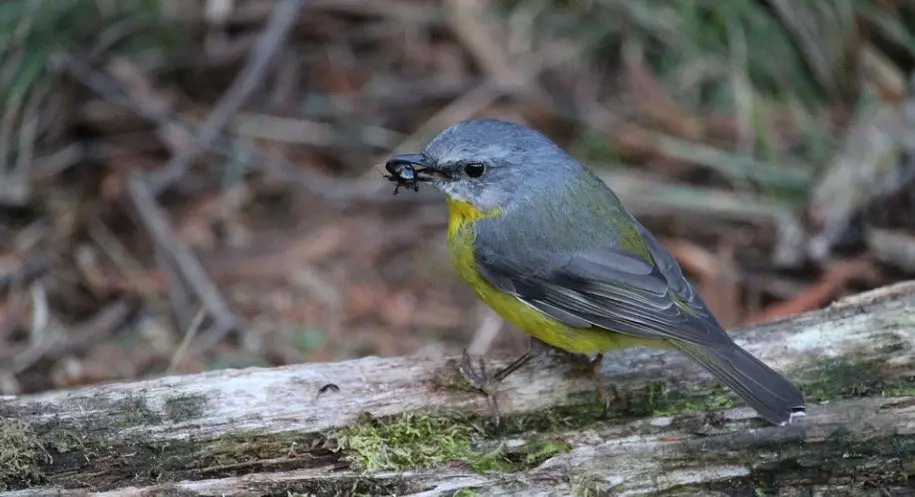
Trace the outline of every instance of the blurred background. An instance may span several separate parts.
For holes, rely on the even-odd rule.
[[[526,339],[487,313],[452,271],[445,247],[445,205],[431,188],[393,194],[381,165],[393,153],[419,151],[428,139],[457,121],[479,116],[500,117],[538,128],[599,174],[676,256],[722,323],[731,329],[825,307],[837,297],[915,277],[915,7],[909,0],[596,0],[590,1],[370,0],[5,0],[0,9],[0,394],[28,393],[115,380],[234,367],[277,365],[423,353],[457,353],[470,344],[475,352],[516,353],[526,349]]]

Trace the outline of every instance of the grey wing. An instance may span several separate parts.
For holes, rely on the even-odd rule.
[[[613,246],[582,253],[565,253],[526,251],[518,254],[508,255],[491,249],[479,240],[475,245],[477,270],[488,283],[572,327],[598,327],[642,338],[665,339],[673,338],[696,344],[728,344],[733,343],[700,301],[692,287],[683,276],[674,260],[652,236],[646,243],[656,244],[669,259],[658,257],[657,267],[636,256]],[[670,283],[664,272],[673,276]]]
[[[660,272],[666,280],[671,291],[682,301],[687,304],[698,314],[711,316],[711,313],[699,296],[694,287],[684,276],[681,268],[671,253],[641,224],[635,221],[637,227]]]

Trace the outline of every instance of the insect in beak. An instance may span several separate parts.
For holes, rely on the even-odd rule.
[[[395,188],[393,193],[396,195],[401,187],[411,188],[418,193],[419,187],[419,182],[428,180],[419,176],[423,169],[423,156],[419,154],[402,154],[394,157],[386,163],[385,168],[390,174],[383,176],[389,180],[396,183]]]

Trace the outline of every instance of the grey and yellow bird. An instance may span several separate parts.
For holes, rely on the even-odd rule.
[[[636,345],[673,347],[699,364],[732,389],[770,423],[783,425],[804,412],[804,399],[798,388],[738,345],[727,334],[683,274],[674,257],[627,210],[608,186],[538,131],[513,123],[490,119],[475,119],[454,125],[431,140],[421,153],[395,156],[386,165],[390,172],[409,168],[412,180],[428,183],[446,194],[449,211],[448,243],[454,267],[479,297],[512,325],[541,342],[558,349],[595,358],[598,365],[605,352]],[[467,380],[485,392],[534,357],[536,346],[490,378],[474,368],[466,351],[461,370]]]

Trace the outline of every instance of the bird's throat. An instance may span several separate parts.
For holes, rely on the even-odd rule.
[[[466,201],[448,198],[447,203],[449,210],[449,229],[456,229],[457,225],[498,216],[500,212],[499,208],[485,209],[481,209]]]
[[[500,214],[498,208],[484,211],[463,200],[457,200],[449,197],[447,203],[449,211],[448,244],[455,268],[464,280],[477,278],[473,264],[474,256],[472,247],[473,241],[473,222],[497,216]]]

